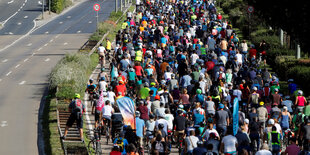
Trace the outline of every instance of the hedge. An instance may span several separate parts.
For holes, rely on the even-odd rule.
[[[70,6],[71,4],[72,6],[72,1],[70,0],[51,0],[51,11],[59,14],[60,13],[66,8]]]

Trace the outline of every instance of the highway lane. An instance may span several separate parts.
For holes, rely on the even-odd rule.
[[[101,4],[102,11],[99,15],[99,21],[107,19],[109,13],[114,10],[114,0],[108,0],[104,1],[87,1],[80,4],[69,11],[56,18],[45,25],[37,29],[29,35],[20,40],[12,46],[0,52],[0,101],[0,136],[2,140],[0,143],[0,154],[38,154],[37,137],[38,110],[40,106],[40,101],[44,91],[47,86],[48,75],[51,70],[64,55],[64,54],[77,51],[87,40],[91,33],[95,31],[96,23],[95,13],[92,9],[93,4],[97,3]]]
[[[26,2],[26,0],[1,0],[0,3],[0,23],[6,21],[6,20],[17,12],[18,12],[19,9],[23,7],[23,6]]]

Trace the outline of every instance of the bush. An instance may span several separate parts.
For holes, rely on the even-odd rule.
[[[310,67],[306,66],[301,66],[297,65],[299,66],[295,66],[289,69],[288,70],[288,78],[293,78],[296,82],[301,88],[305,93],[305,94],[309,95],[310,89],[309,85],[310,81]]]
[[[70,0],[51,0],[51,11],[59,14],[60,13],[66,8],[72,5],[72,1]]]
[[[90,57],[84,54],[77,53],[75,54],[69,54],[64,57],[55,67],[52,71],[50,75],[49,82],[49,88],[52,89],[58,88],[58,89],[56,93],[56,97],[60,99],[69,99],[73,97],[75,92],[76,93],[81,93],[84,91],[88,78],[87,74],[91,68],[91,62]]]

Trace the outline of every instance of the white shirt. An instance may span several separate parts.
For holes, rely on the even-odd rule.
[[[169,80],[173,79],[171,77],[172,73],[170,72],[165,72],[164,76],[165,80],[171,79]]]
[[[106,86],[107,88],[107,82],[103,81],[101,81],[100,80],[99,85],[100,90],[98,91],[106,91],[107,90]]]
[[[257,154],[254,155],[272,155],[272,153],[268,150],[261,150],[255,153]]]
[[[194,54],[191,55],[191,63],[193,66],[196,62],[198,58],[199,60],[199,56],[198,55],[194,53]]]
[[[167,135],[168,135],[168,121],[164,119],[158,119],[160,120],[156,120],[155,125],[158,130],[158,125],[161,124],[165,125],[164,126],[163,130],[164,130]]]
[[[242,64],[242,54],[236,54],[237,60],[238,63],[241,64]]]
[[[220,137],[219,136],[218,132],[214,129],[210,130],[211,129],[207,129],[205,133],[206,140],[209,140],[209,137],[211,133],[214,133],[216,137]]]
[[[165,114],[165,120],[169,121],[168,122],[168,129],[171,130],[173,129],[173,124],[174,116],[171,114]]]
[[[109,105],[105,105],[102,110],[102,116],[110,116],[111,117],[112,116],[112,112],[113,108]]]
[[[99,54],[104,53],[105,49],[105,47],[101,46],[98,47]]]
[[[222,141],[222,142],[224,145],[224,153],[228,152],[232,152],[236,151],[236,144],[238,144],[237,139],[237,138],[231,135],[228,135],[224,137]]]
[[[186,148],[187,146],[187,151],[191,151],[195,148],[197,147],[197,142],[199,141],[198,137],[194,136],[189,136],[185,138],[185,141],[187,145]]]
[[[115,99],[114,101],[115,96],[116,96],[114,92],[110,91],[106,93],[108,94],[107,95],[108,99],[112,105],[115,103]]]

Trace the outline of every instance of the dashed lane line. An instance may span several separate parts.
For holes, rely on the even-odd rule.
[[[22,85],[26,83],[26,81],[23,81],[18,84],[21,85]]]
[[[14,67],[17,68],[21,65],[19,64]]]
[[[8,59],[6,59],[2,61],[4,63],[8,61]]]
[[[13,71],[9,71],[6,75],[7,76],[9,76],[12,72]]]

